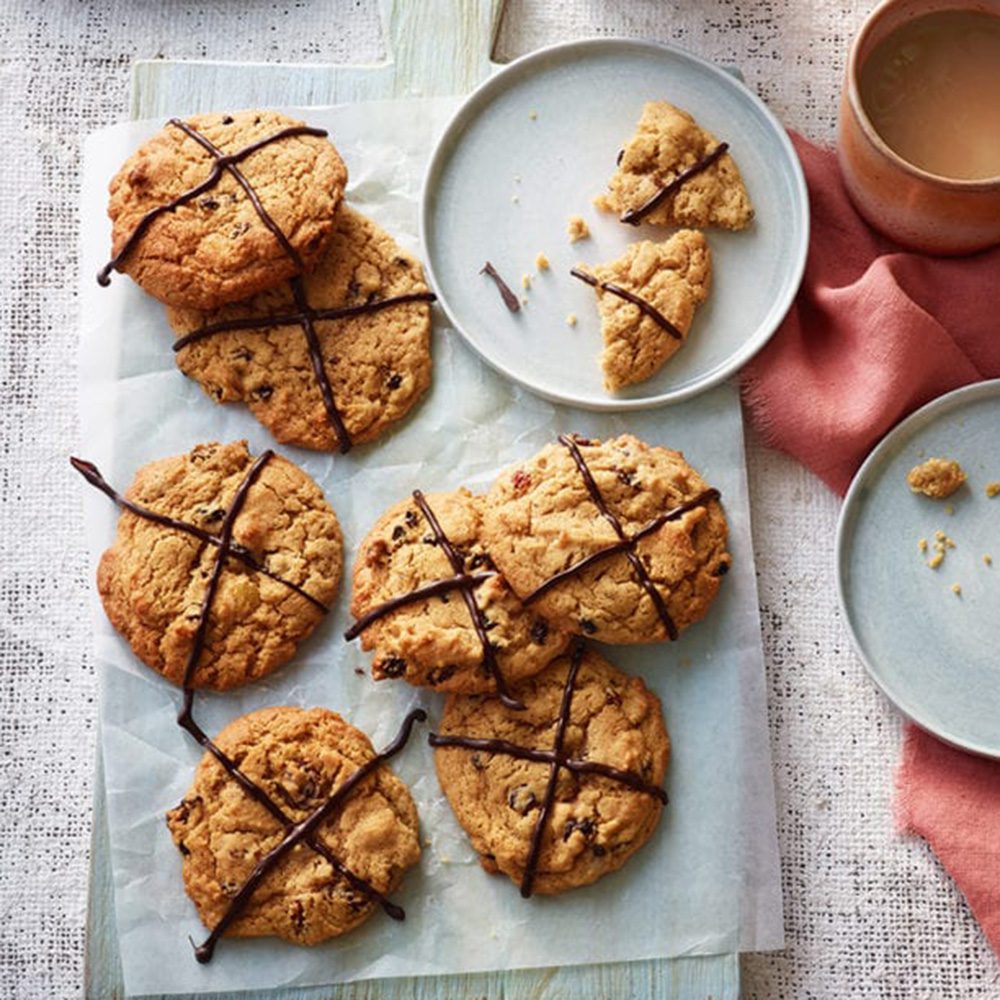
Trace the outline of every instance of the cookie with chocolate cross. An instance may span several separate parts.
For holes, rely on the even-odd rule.
[[[167,814],[167,824],[181,856],[185,887],[210,935],[194,952],[199,961],[209,962],[220,937],[276,936],[296,944],[311,945],[354,929],[381,907],[393,919],[403,920],[403,910],[387,898],[420,856],[417,809],[406,786],[384,763],[403,748],[414,722],[425,717],[420,709],[410,714],[392,745],[377,754],[367,736],[330,710],[275,707],[253,712],[226,725],[199,763],[191,787],[181,803]]]
[[[686,343],[697,307],[707,299],[711,281],[711,254],[704,236],[698,231],[682,230],[663,242],[644,241],[630,245],[621,257],[608,263],[572,269],[573,276],[593,286],[597,295],[604,349],[601,358],[605,388],[612,392],[650,378]]]
[[[525,608],[495,567],[481,541],[483,500],[462,488],[454,492],[424,495],[418,491],[383,514],[360,545],[353,575],[352,612],[357,621],[347,634],[348,640],[360,636],[363,648],[373,651],[372,672],[375,679],[396,678],[445,692],[498,692],[513,705],[509,688],[542,669],[568,645],[569,634],[552,625],[540,611]]]
[[[579,642],[574,649],[516,688],[525,709],[511,710],[494,697],[449,695],[438,731],[431,738],[440,785],[487,872],[505,874],[519,886],[522,895],[558,893],[587,884],[621,867],[652,835],[668,798],[662,786],[670,755],[670,743],[658,698],[637,678],[628,676]]]
[[[244,442],[200,444],[187,454],[155,461],[139,469],[124,496],[113,489],[90,462],[73,459],[75,469],[122,508],[115,541],[99,561],[97,586],[108,618],[141,660],[179,687],[224,690],[258,679],[291,659],[298,645],[317,627],[337,591],[342,569],[342,539],[337,517],[315,482],[295,464],[269,451],[254,459]]]
[[[740,172],[727,144],[699,125],[689,113],[665,101],[654,101],[645,103],[636,132],[619,153],[618,166],[608,185],[608,191],[595,199],[596,207],[619,214],[621,222],[633,224],[645,222],[661,225],[700,228],[712,225],[739,231],[750,224],[754,211]]]
[[[651,446],[628,434],[604,441],[565,434],[536,455],[501,472],[486,498],[482,537],[493,560],[522,601],[560,627],[606,642],[625,644],[671,639],[706,614],[731,563],[727,547],[727,524],[717,490],[709,486],[678,451]]]
[[[112,257],[97,277],[106,286],[114,269],[127,273],[150,294],[168,304],[204,309],[243,299],[312,268],[330,241],[347,179],[347,169],[325,131],[270,111],[245,111],[171,120],[128,159],[110,183],[108,213],[112,223]]]
[[[431,303],[435,298],[426,285],[420,263],[397,245],[391,236],[359,212],[345,206],[339,211],[333,240],[313,271],[245,301],[208,312],[170,308],[167,319],[179,337],[174,346],[181,371],[198,382],[214,401],[221,403],[242,401],[278,441],[314,449],[347,451],[352,444],[371,441],[407,414],[429,387],[431,376]]]

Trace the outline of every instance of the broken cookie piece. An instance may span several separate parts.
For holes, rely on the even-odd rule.
[[[703,234],[690,230],[683,230],[663,243],[645,241],[631,245],[623,256],[612,262],[585,270],[576,268],[573,275],[594,286],[598,299],[604,344],[601,361],[606,389],[614,391],[652,377],[685,342],[697,307],[708,297],[711,275],[711,254]]]
[[[907,481],[912,491],[934,499],[944,499],[955,493],[966,482],[966,474],[956,460],[933,457],[911,469],[907,476]]]
[[[635,134],[624,147],[607,193],[597,197],[594,203],[600,209],[618,213],[622,221],[633,224],[647,222],[659,225],[702,227],[713,225],[732,230],[744,229],[753,218],[754,211],[738,168],[726,145],[698,124],[690,114],[665,101],[646,102]]]

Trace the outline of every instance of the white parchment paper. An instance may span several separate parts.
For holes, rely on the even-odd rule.
[[[554,406],[500,379],[470,352],[437,312],[434,339],[434,381],[430,394],[396,433],[340,457],[280,447],[323,487],[343,526],[348,572],[358,543],[380,512],[414,489],[485,488],[498,468],[536,450],[565,430],[601,437],[629,430],[648,441],[680,448],[722,495],[730,526],[733,567],[708,618],[670,645],[601,648],[621,669],[639,674],[662,697],[674,751],[666,785],[671,799],[653,839],[619,873],[560,897],[522,900],[512,882],[483,873],[438,788],[423,726],[392,766],[409,785],[419,808],[425,852],[394,898],[408,913],[402,925],[376,913],[359,931],[309,950],[270,939],[223,940],[210,966],[197,965],[187,939],[206,934],[182,888],[180,860],[163,818],[186,791],[201,753],[174,722],[180,693],[136,660],[93,599],[95,643],[102,676],[101,722],[118,927],[126,987],[130,994],[200,992],[330,983],[370,978],[603,962],[775,948],[782,945],[781,903],[762,661],[743,456],[742,424],[736,388],[728,384],[675,407],[615,417]],[[111,242],[105,212],[107,181],[135,146],[161,126],[161,122],[122,124],[93,135],[86,146],[82,212],[82,419],[85,457],[96,461],[111,483],[124,490],[138,465],[206,441],[246,438],[255,454],[274,442],[241,405],[217,406],[175,368],[163,308],[119,274],[101,290],[93,279]],[[366,656],[340,637],[349,623],[345,591],[333,611],[287,667],[258,684],[223,695],[198,695],[198,720],[212,734],[243,712],[274,704],[330,706],[369,733],[378,747],[389,741],[409,707],[423,703],[436,720],[442,700],[399,683],[371,681]],[[329,131],[350,168],[349,201],[417,251],[417,209],[424,164],[456,101],[436,99],[293,111]],[[117,512],[106,498],[82,484],[92,564],[112,539]],[[526,325],[526,341],[545,334]],[[580,349],[597,354],[598,344],[581,342]]]

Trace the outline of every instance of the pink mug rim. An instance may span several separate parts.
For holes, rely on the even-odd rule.
[[[849,52],[847,68],[847,91],[853,113],[867,139],[896,166],[918,179],[945,189],[964,192],[989,191],[1000,189],[1000,174],[985,178],[966,179],[952,178],[925,170],[913,164],[894,151],[881,137],[870,120],[863,106],[858,81],[860,69],[860,51],[874,28],[889,10],[899,5],[903,0],[883,0],[868,16],[852,42]],[[932,6],[917,17],[943,10],[966,10],[982,13],[987,13],[1000,19],[1000,13],[972,6],[972,0],[967,5],[960,0],[956,3],[947,3],[942,6]]]

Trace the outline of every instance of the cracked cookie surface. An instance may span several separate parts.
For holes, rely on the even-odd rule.
[[[116,540],[100,559],[97,583],[106,614],[140,659],[175,684],[181,685],[198,625],[202,605],[218,549],[190,535],[146,520],[126,510],[119,517]],[[337,518],[314,480],[291,462],[275,454],[263,468],[234,524],[233,540],[269,571],[304,589],[312,598],[328,606],[336,594],[342,570],[342,538]],[[191,686],[224,690],[256,679],[286,663],[323,617],[322,611],[294,590],[229,556],[210,611],[206,641]],[[201,444],[187,454],[160,460],[140,468],[125,496],[152,511],[192,524],[217,537],[233,497],[254,461],[244,441],[227,444]]]
[[[599,512],[570,453],[562,443],[552,443],[536,455],[503,471],[487,495],[483,536],[491,557],[521,599],[573,564],[620,540],[611,525]],[[725,515],[718,500],[708,500],[638,541],[634,550],[679,632],[702,618],[714,599],[730,563]],[[558,583],[529,605],[555,624],[603,642],[626,644],[666,639],[669,632],[625,552],[609,555]],[[629,434],[605,441],[574,439],[607,505],[629,537],[660,516],[697,496],[710,487],[677,451],[648,445]]]
[[[198,382],[215,402],[245,402],[255,417],[281,442],[329,451],[339,445],[326,411],[302,327],[298,323],[261,329],[220,332],[182,348],[176,356],[181,371]],[[427,302],[409,302],[392,305],[381,311],[314,323],[337,408],[353,443],[366,443],[405,416],[423,395],[431,380],[431,313]],[[421,264],[370,219],[344,205],[337,216],[336,231],[326,253],[303,282],[306,298],[313,309],[352,307],[397,296],[428,291]],[[209,312],[168,309],[168,320],[180,338],[210,324],[297,313],[292,289],[286,284],[243,302]]]
[[[560,767],[553,807],[545,827],[533,888],[536,893],[553,894],[590,883],[621,866],[650,838],[664,808],[656,797],[594,773],[577,774]],[[441,787],[488,873],[501,872],[520,884],[552,765],[464,747],[436,747],[435,762]],[[596,653],[586,649],[576,679],[564,744],[567,756],[602,763],[629,772],[654,785],[661,785],[669,762],[670,744],[658,698],[639,679],[626,675]],[[526,710],[510,710],[490,696],[449,696],[438,733],[504,740],[532,749],[551,750],[570,661],[567,654],[516,688]]]
[[[634,304],[614,293],[596,287],[604,348],[601,358],[605,388],[612,391],[649,379],[685,344],[697,308],[708,296],[711,278],[711,255],[703,234],[692,230],[682,230],[663,243],[645,241],[630,245],[623,256],[609,263],[587,269],[599,281],[616,285],[646,301],[682,335],[680,340]]]
[[[320,808],[359,767],[376,755],[366,735],[329,710],[276,707],[257,711],[229,723],[214,743],[296,823]],[[191,788],[181,803],[167,814],[167,825],[183,859],[184,885],[206,927],[212,928],[221,920],[232,900],[263,856],[282,841],[286,831],[264,806],[242,790],[210,753],[206,753],[197,767]],[[227,933],[227,937],[276,936],[297,944],[310,945],[351,930],[369,917],[378,905],[335,873],[329,862],[302,842],[290,850],[265,877]],[[363,780],[320,828],[316,835],[346,867],[384,895],[392,892],[420,855],[417,811],[406,785],[384,764]]]
[[[406,605],[375,621],[361,633],[362,648],[374,651],[372,674],[377,679],[399,677],[413,684],[448,692],[482,693],[496,691],[495,680],[485,672],[483,647],[459,589]],[[352,613],[357,619],[381,603],[435,581],[454,576],[455,571],[414,500],[402,501],[383,514],[359,547],[353,575]],[[525,608],[498,573],[472,590],[504,680],[513,684],[541,670],[566,647],[570,635],[552,626],[537,610]],[[449,493],[431,494],[424,497],[446,536],[465,561],[465,573],[474,574],[496,571],[481,541],[483,500],[464,489]]]
[[[216,184],[193,200],[157,217],[118,267],[152,295],[166,303],[205,309],[244,299],[297,273],[298,267],[261,218],[244,189],[227,169]],[[305,134],[282,138],[250,154],[236,165],[257,194],[264,208],[298,253],[307,271],[313,266],[332,236],[335,218],[347,180],[346,167],[329,139]],[[119,254],[145,213],[168,203],[208,178],[216,161],[209,152],[175,126],[168,124],[134,153],[110,182],[108,213],[112,222],[112,255]],[[301,122],[267,110],[193,116],[185,121],[228,155]]]
[[[608,183],[608,191],[595,199],[596,207],[620,214],[640,207],[681,174],[716,149],[720,140],[699,125],[689,113],[665,101],[646,102],[635,135],[625,144],[617,170]],[[678,190],[642,217],[646,223],[671,226],[702,227],[713,225],[732,230],[744,229],[751,222],[754,212],[741,175],[733,157],[727,152],[705,169],[685,180]]]

